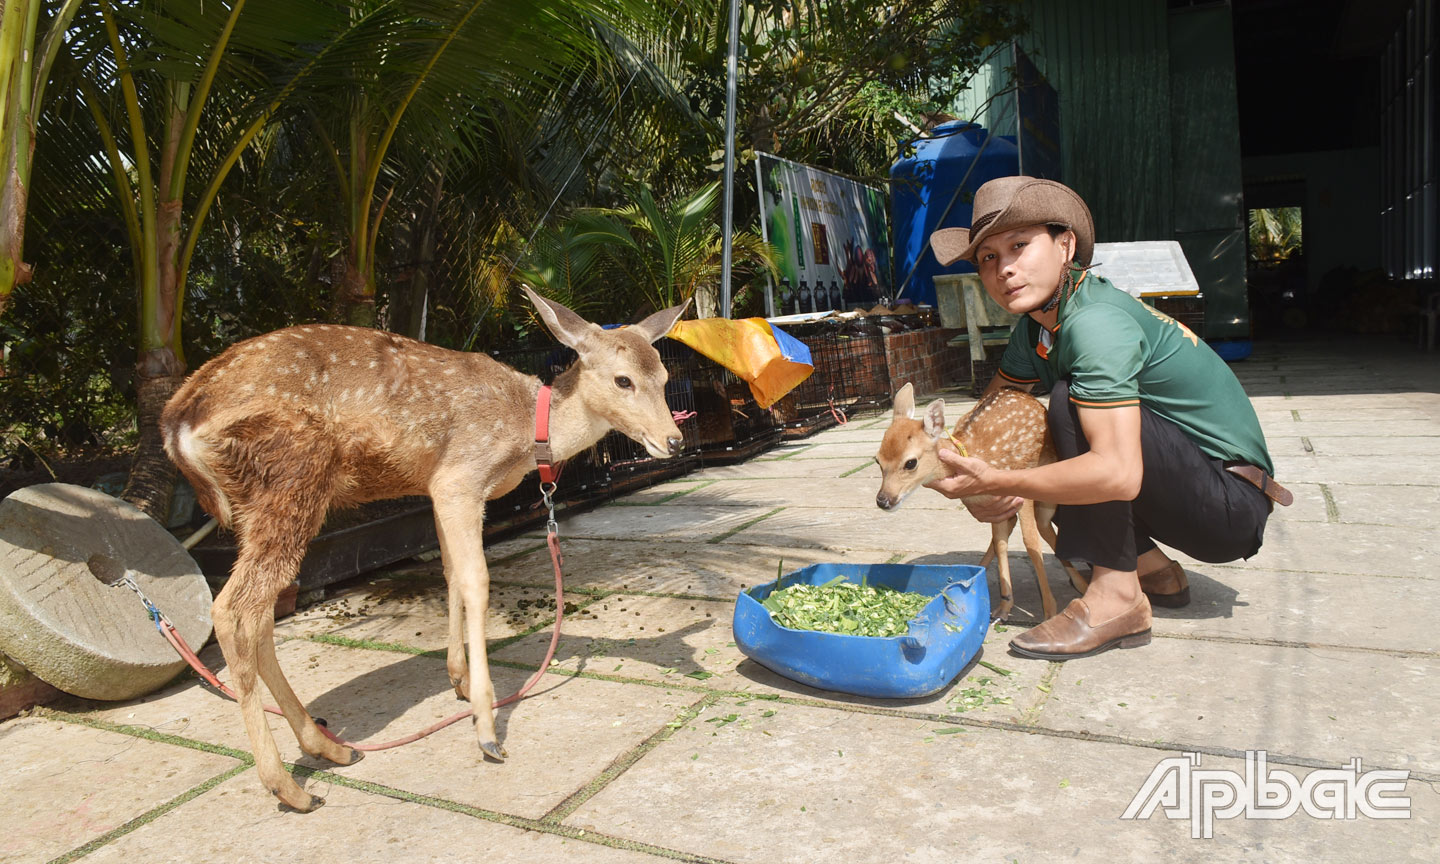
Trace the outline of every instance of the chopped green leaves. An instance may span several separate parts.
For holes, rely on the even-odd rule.
[[[908,631],[909,623],[932,598],[926,595],[846,582],[837,577],[822,585],[794,584],[771,593],[762,603],[777,624],[788,628],[875,637],[901,636]]]

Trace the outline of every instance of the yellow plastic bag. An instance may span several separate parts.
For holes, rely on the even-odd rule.
[[[678,321],[668,335],[723,366],[748,384],[755,399],[761,407],[768,408],[806,379],[813,371],[809,349],[805,344],[776,328],[763,318],[742,319],[710,318]]]

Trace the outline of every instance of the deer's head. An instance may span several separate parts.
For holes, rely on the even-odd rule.
[[[886,510],[895,510],[907,495],[925,484],[945,477],[948,473],[938,457],[938,441],[948,434],[944,414],[944,400],[936,399],[927,406],[923,419],[914,419],[915,404],[912,384],[906,383],[894,396],[892,421],[885,433],[875,459],[882,472],[881,488],[876,499],[877,506]]]
[[[652,343],[666,335],[685,310],[688,303],[657,312],[637,324],[608,330],[586,321],[565,306],[542,297],[528,288],[524,289],[545,324],[559,341],[577,352],[576,386],[569,397],[581,400],[590,416],[641,444],[655,458],[679,455],[684,440],[664,397],[668,373]]]

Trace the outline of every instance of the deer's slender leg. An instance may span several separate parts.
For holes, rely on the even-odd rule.
[[[985,569],[994,557],[996,553],[996,547],[992,532],[992,539],[980,561],[978,566]]]
[[[274,623],[273,614],[260,621],[263,632],[258,642],[260,650],[260,677],[276,700],[304,752],[340,765],[351,765],[363,758],[364,753],[334,741],[322,732],[307,709],[295,694],[279,665],[273,638]]]
[[[1040,545],[1041,536],[1037,526],[1036,511],[1032,501],[1027,500],[1022,506],[1019,516],[1022,538],[1036,575],[1037,582],[1041,596],[1044,619],[1052,618],[1056,613],[1056,604],[1048,583],[1048,579],[1043,560],[1043,551]]]
[[[299,811],[308,812],[324,803],[323,799],[302,791],[286,770],[266,720],[263,704],[258,686],[261,649],[260,642],[268,633],[262,622],[268,617],[273,620],[274,595],[247,584],[247,577],[254,573],[253,564],[244,561],[246,550],[242,549],[241,558],[211,609],[216,635],[230,671],[231,685],[235,692],[256,764],[256,769],[263,785],[283,803]]]
[[[1036,526],[1041,535],[1052,551],[1056,551],[1057,537],[1052,524],[1056,509],[1055,505],[1043,502],[1035,502],[1035,514]],[[1059,558],[1060,562],[1066,571],[1072,585],[1082,596],[1088,587],[1088,579],[1075,568],[1072,563],[1064,558]]]
[[[468,690],[473,712],[473,723],[481,751],[495,759],[503,759],[507,756],[497,739],[492,706],[496,700],[489,672],[484,630],[488,613],[489,575],[484,556],[482,526],[484,502],[469,495],[432,493],[445,570],[452,600],[458,596],[463,606],[463,628],[468,644]],[[450,609],[452,635],[455,631],[456,609]]]
[[[464,641],[465,606],[458,582],[454,577],[448,564],[449,557],[442,552],[446,565],[444,569],[447,583],[448,625],[446,666],[450,682],[461,699],[469,699],[468,669]]]
[[[992,545],[996,554],[1000,588],[1000,603],[992,617],[996,620],[1001,620],[1007,617],[1014,604],[1013,590],[1008,557],[1008,539],[1016,524],[1016,517],[1012,517],[1005,521],[992,524]]]

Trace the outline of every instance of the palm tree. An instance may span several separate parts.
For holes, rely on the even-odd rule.
[[[66,195],[83,200],[107,197],[118,211],[129,241],[139,310],[136,379],[139,443],[124,497],[158,519],[166,516],[174,473],[158,438],[158,414],[187,371],[180,337],[187,270],[209,210],[230,171],[267,124],[270,115],[314,63],[314,45],[326,46],[333,32],[334,6],[324,0],[235,0],[197,4],[140,0],[128,3],[101,0],[77,13],[56,61],[66,103],[43,117],[39,133],[53,163],[69,166],[69,176],[58,180]]]
[[[570,241],[562,251],[599,249],[602,254],[588,262],[585,278],[604,277],[610,284],[626,286],[634,315],[669,307],[695,297],[700,318],[723,313],[718,308],[722,239],[715,213],[719,198],[719,183],[711,183],[662,207],[648,189],[641,188],[631,203],[619,207],[582,209],[576,212],[566,230]],[[776,251],[752,232],[737,232],[732,239],[734,255],[744,269],[775,271]],[[552,272],[570,274],[570,268],[551,268]]]
[[[42,22],[40,16],[43,0],[9,0],[0,7],[0,99],[0,164],[3,168],[0,184],[0,317],[4,313],[15,287],[29,281],[32,269],[23,259],[23,243],[34,151],[36,118],[42,106],[45,86],[65,32],[81,0],[65,0]],[[36,53],[36,33],[44,33]]]

